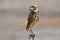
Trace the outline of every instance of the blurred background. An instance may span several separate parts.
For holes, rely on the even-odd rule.
[[[36,26],[32,28],[32,29],[36,35],[35,40],[60,40],[60,0],[0,0],[0,40],[30,40],[28,39],[29,33],[30,32],[25,32],[26,23],[25,25],[25,23],[27,19],[29,12],[29,6],[31,5],[35,5],[36,3],[39,7],[40,14],[39,12],[40,18],[40,22],[35,25]]]

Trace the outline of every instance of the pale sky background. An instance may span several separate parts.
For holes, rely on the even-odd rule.
[[[0,4],[0,8],[3,9],[21,9],[19,10],[23,9],[27,8],[26,9],[31,5],[36,4],[40,6],[40,10],[49,11],[60,12],[60,0],[1,0]]]

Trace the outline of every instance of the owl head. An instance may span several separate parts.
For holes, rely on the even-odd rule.
[[[38,7],[37,5],[33,5],[29,7],[29,11],[35,11],[33,12],[38,13],[39,12]]]

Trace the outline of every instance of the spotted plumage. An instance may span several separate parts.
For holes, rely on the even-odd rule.
[[[39,20],[39,14],[38,16],[39,11],[37,6],[35,4],[34,6],[30,6],[29,11],[29,15],[27,21],[28,19],[26,30],[27,32],[31,30],[31,29]]]

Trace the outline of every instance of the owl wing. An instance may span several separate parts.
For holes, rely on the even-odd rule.
[[[34,15],[31,14],[29,15],[27,24],[26,31],[29,31],[37,22],[38,20],[39,22],[39,15],[35,13],[34,14]]]

